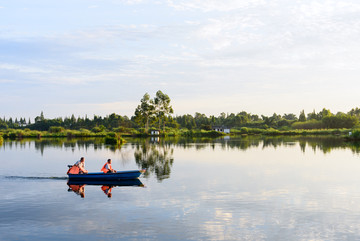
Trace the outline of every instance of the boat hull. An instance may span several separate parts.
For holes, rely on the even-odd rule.
[[[135,179],[139,177],[144,172],[141,170],[134,170],[130,171],[119,171],[115,173],[108,173],[98,172],[83,174],[68,174],[69,179],[72,180],[118,180]]]

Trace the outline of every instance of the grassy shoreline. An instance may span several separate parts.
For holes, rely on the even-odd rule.
[[[240,130],[236,129],[232,129],[230,134],[227,134],[215,131],[178,129],[169,129],[164,133],[160,133],[159,137],[170,136],[195,137],[209,137],[234,136],[260,135],[269,136],[277,136],[286,135],[290,136],[299,135],[326,135],[341,136],[348,140],[360,140],[360,130],[346,129],[321,129],[307,130],[303,129],[299,130],[280,130],[269,128],[270,129],[248,128],[241,128]],[[132,130],[125,132],[104,131],[100,132],[93,132],[87,129],[73,130],[62,130],[58,132],[41,131],[33,130],[8,129],[0,131],[0,139],[10,139],[33,138],[71,138],[94,137],[100,137],[113,136],[115,135],[123,137],[151,137],[151,135],[142,131]]]

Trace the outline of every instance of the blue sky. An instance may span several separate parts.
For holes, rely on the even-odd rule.
[[[313,1],[265,0],[220,1],[210,0],[64,0],[60,1],[40,0],[16,0],[8,1],[0,0],[0,75],[1,103],[0,116],[35,118],[42,110],[47,118],[71,116],[99,115],[103,116],[113,113],[131,116],[143,95],[147,92],[153,97],[158,89],[169,95],[176,115],[200,113],[218,116],[221,112],[234,113],[245,111],[255,114],[264,115],[291,113],[298,114],[304,109],[306,113],[327,108],[334,112],[341,111],[346,112],[360,104],[359,86],[360,67],[360,2],[353,0],[338,1],[332,0]]]

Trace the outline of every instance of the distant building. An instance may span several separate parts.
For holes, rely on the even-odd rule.
[[[212,129],[213,130],[220,132],[226,133],[230,133],[230,128],[229,128],[225,126],[213,126]]]
[[[155,129],[151,129],[150,131],[150,135],[155,136],[159,136],[160,135],[160,131]]]

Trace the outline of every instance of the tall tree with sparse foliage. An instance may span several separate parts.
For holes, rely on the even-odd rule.
[[[144,125],[146,132],[148,131],[149,127],[149,123],[151,118],[153,117],[155,108],[154,103],[154,101],[150,99],[150,95],[147,93],[145,93],[143,97],[140,102],[141,102],[141,104],[137,106],[136,110],[135,111],[135,121],[140,125]]]
[[[165,130],[165,124],[168,119],[173,112],[172,106],[170,104],[171,100],[169,96],[161,91],[157,91],[156,96],[154,99],[155,108],[155,112],[158,120],[159,128],[160,130],[161,128],[161,123],[163,126],[163,130]]]

